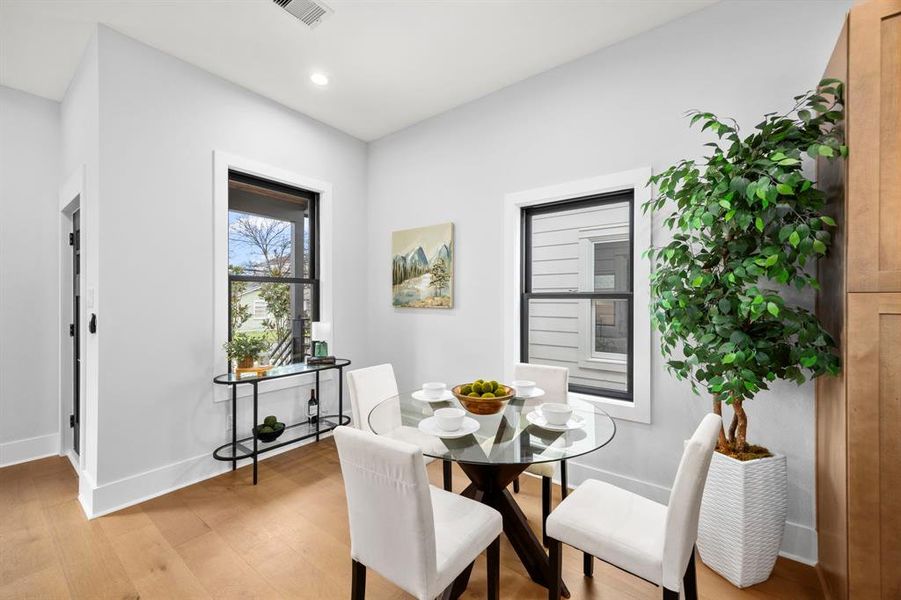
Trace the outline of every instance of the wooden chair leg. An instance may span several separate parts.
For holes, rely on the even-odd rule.
[[[452,462],[445,460],[443,463],[443,486],[445,491],[452,492]]]
[[[547,538],[546,542],[549,552],[550,580],[548,583],[548,600],[560,600],[561,596],[562,566],[562,546],[561,542],[552,538]]]
[[[693,548],[686,571],[683,578],[683,588],[685,600],[697,600],[698,596],[697,591],[696,565],[695,560],[695,549]]]
[[[352,581],[351,600],[365,600],[366,575],[366,566],[354,560],[352,563]]]
[[[583,573],[585,577],[593,577],[593,556],[585,551],[583,554]]]
[[[519,477],[516,477],[513,482],[513,491],[518,494],[520,491],[520,484]]]
[[[664,587],[662,588],[663,592],[662,596],[663,600],[679,600],[679,592],[668,589]]]
[[[487,594],[488,600],[499,600],[500,564],[500,537],[497,537],[489,546],[487,550]]]
[[[542,477],[542,529],[543,543],[547,548],[549,539],[546,530],[546,522],[551,510],[551,506],[552,498],[551,494],[552,490],[552,480],[548,477]]]
[[[567,464],[565,460],[560,462],[561,493],[561,498],[564,499],[568,496],[568,483],[567,468]]]

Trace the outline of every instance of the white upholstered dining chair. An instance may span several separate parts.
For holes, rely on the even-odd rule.
[[[369,415],[373,408],[381,402],[398,394],[398,390],[395,375],[391,364],[388,363],[355,370],[347,372],[348,386],[352,406],[354,427],[364,431],[373,432],[369,422]],[[402,426],[398,415],[398,421],[393,426],[393,431],[389,436],[417,445],[424,451],[439,442],[432,437],[421,433],[415,428]],[[452,480],[451,463],[443,460],[443,488],[448,491],[452,491]],[[427,464],[435,460],[430,457],[424,457]]]
[[[540,398],[541,402],[568,403],[569,371],[566,367],[560,367],[536,364],[519,363],[514,366],[514,379],[535,381],[537,387],[545,391],[545,395]],[[542,526],[544,544],[547,545],[546,520],[551,511],[552,495],[552,480],[556,463],[552,462],[531,464],[525,472],[540,476],[542,480]],[[560,467],[561,497],[566,498],[568,493],[567,468],[566,461],[562,459],[559,463]],[[519,477],[513,481],[514,492],[519,493]]]
[[[499,599],[499,553],[502,516],[488,505],[430,486],[420,448],[405,442],[346,427],[337,427],[334,433],[346,492],[351,541],[352,573],[352,600],[364,599],[366,568],[372,569],[410,594],[422,600],[437,598],[487,548],[488,597],[493,600]]]
[[[713,451],[722,422],[718,415],[707,414],[685,446],[667,506],[598,480],[586,480],[553,511],[547,521],[547,528],[552,576],[548,599],[559,600],[562,562],[561,542],[583,551],[583,568],[585,576],[591,576],[595,557],[662,587],[664,600],[678,600],[680,589],[684,590],[686,600],[697,600],[694,552],[701,500]]]

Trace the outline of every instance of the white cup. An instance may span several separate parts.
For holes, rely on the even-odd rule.
[[[457,431],[461,428],[465,412],[463,409],[455,408],[441,408],[434,412],[435,421],[440,429],[449,432]]]
[[[572,414],[573,410],[569,405],[562,403],[545,403],[540,406],[541,413],[549,424],[559,426],[566,425]]]
[[[527,397],[532,395],[535,390],[536,384],[534,381],[526,380],[515,380],[512,382],[512,386],[516,391],[517,395]]]
[[[443,396],[446,389],[446,384],[439,382],[427,382],[422,385],[422,392],[424,396],[430,399],[437,399]]]

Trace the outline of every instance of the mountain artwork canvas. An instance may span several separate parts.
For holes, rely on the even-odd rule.
[[[453,308],[453,223],[435,225],[392,232],[392,294],[394,306],[406,308]]]

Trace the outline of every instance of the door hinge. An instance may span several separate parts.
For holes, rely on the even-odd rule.
[[[75,238],[74,233],[69,233],[69,238],[68,236],[70,246],[74,246],[74,244]]]
[[[73,414],[71,414],[69,418],[69,424],[70,428],[74,428],[75,426],[75,415]]]
[[[75,335],[75,326],[74,324],[70,324],[69,327],[69,333],[70,337],[74,337]]]

